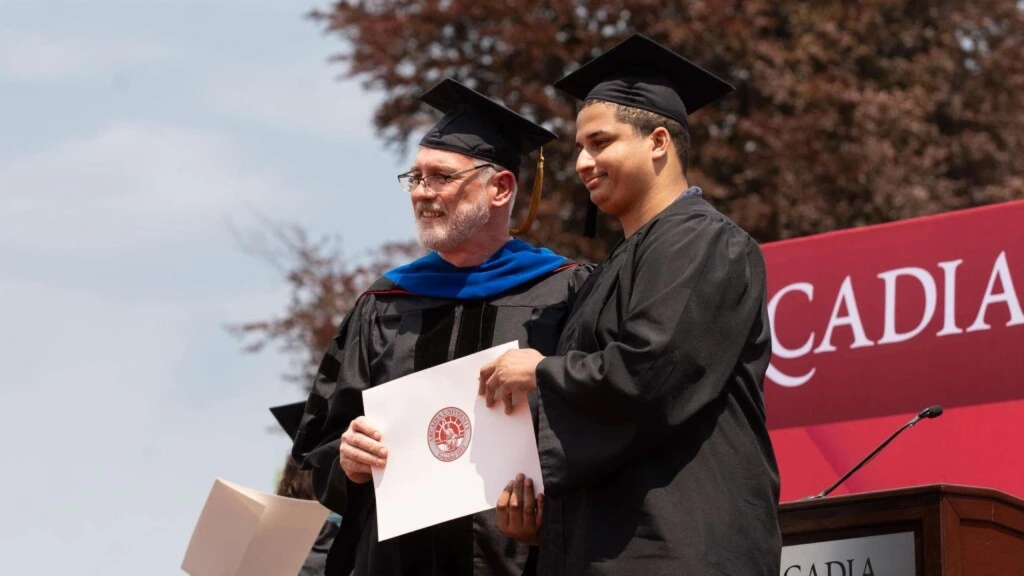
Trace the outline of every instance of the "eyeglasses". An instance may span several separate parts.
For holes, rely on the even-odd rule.
[[[458,176],[486,167],[493,167],[493,164],[483,164],[450,174],[433,174],[425,176],[416,175],[412,172],[402,174],[397,177],[402,188],[405,192],[410,193],[421,183],[432,192],[438,192],[445,186],[452,181]]]

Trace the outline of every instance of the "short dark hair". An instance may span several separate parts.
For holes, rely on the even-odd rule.
[[[641,136],[649,136],[657,127],[664,127],[668,132],[683,170],[683,175],[687,174],[690,143],[690,137],[687,123],[681,123],[675,120],[647,110],[593,98],[585,101],[581,109],[596,103],[600,103],[615,107],[615,119],[632,127],[635,133]]]

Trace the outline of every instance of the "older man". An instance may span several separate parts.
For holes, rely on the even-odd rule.
[[[565,258],[511,238],[508,226],[521,157],[554,138],[552,133],[448,78],[420,97],[446,115],[424,136],[411,170],[398,177],[403,189],[411,195],[419,243],[433,251],[423,258],[390,271],[366,292],[347,316],[321,364],[292,453],[312,471],[317,498],[327,507],[343,514],[342,524],[328,559],[328,574],[410,575],[521,574],[528,566],[530,548],[500,534],[492,512],[469,516],[384,541],[378,542],[371,468],[387,466],[387,442],[363,415],[362,390],[511,340],[552,354],[575,291],[587,272]]]

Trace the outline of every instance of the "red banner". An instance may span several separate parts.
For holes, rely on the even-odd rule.
[[[765,245],[773,335],[773,357],[765,384],[769,421],[782,475],[784,501],[821,491],[910,417],[931,404],[941,404],[947,411],[940,418],[919,424],[848,481],[838,494],[937,482],[983,485],[1024,496],[1024,284],[1024,201],[998,205]]]

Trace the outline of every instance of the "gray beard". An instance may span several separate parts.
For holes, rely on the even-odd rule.
[[[420,245],[430,250],[441,252],[448,252],[452,251],[465,242],[480,230],[490,220],[490,208],[488,199],[482,195],[479,202],[474,203],[466,202],[460,203],[454,212],[448,214],[437,221],[429,221],[416,217],[417,239]],[[417,212],[422,208],[418,205]]]

